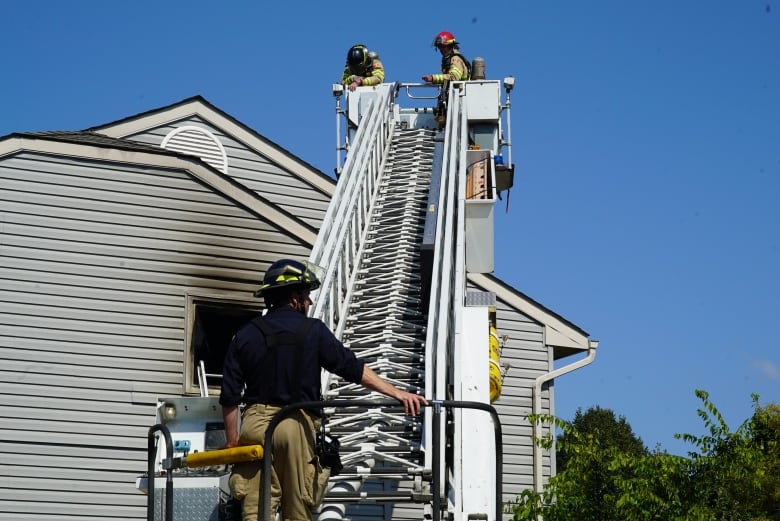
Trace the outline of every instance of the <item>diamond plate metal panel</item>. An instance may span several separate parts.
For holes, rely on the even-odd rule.
[[[218,487],[208,487],[204,488],[174,488],[173,495],[173,521],[219,521],[219,513],[220,491]],[[164,521],[165,494],[163,489],[159,489],[155,495],[155,521]]]

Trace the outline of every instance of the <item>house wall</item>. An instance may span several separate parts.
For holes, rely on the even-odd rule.
[[[502,392],[498,400],[492,404],[498,412],[502,426],[503,460],[503,502],[514,501],[521,491],[533,487],[533,460],[532,427],[526,416],[532,413],[532,392],[535,379],[552,370],[552,362],[550,350],[544,343],[544,326],[502,301],[500,295],[497,298],[496,320],[499,337],[508,336],[501,355],[501,363],[511,365],[503,381]],[[550,388],[543,391],[542,408],[544,414],[550,414]],[[546,478],[550,476],[550,458],[545,456],[543,466],[543,474]],[[484,290],[471,282],[468,289]]]
[[[184,125],[191,125],[206,129],[217,137],[225,148],[228,159],[228,175],[270,201],[283,208],[312,226],[318,227],[324,218],[330,199],[330,195],[322,192],[295,175],[271,162],[245,144],[235,139],[196,115],[181,120],[126,137],[133,140],[153,145],[160,146],[167,134],[175,129]]]
[[[21,153],[0,159],[0,416],[0,520],[145,519],[145,496],[133,490],[135,478],[146,470],[146,437],[158,396],[182,394],[186,330],[185,304],[187,293],[215,295],[252,302],[251,294],[268,264],[279,257],[306,258],[310,248],[196,181],[185,172],[39,154]],[[504,501],[511,501],[524,489],[533,487],[531,427],[525,417],[530,412],[534,379],[552,369],[551,352],[545,343],[543,326],[499,298],[497,313],[499,334],[509,336],[501,358],[511,366],[504,382],[502,397],[494,404],[502,419],[504,455]],[[328,197],[199,118],[194,117],[130,137],[157,146],[172,128],[184,124],[201,125],[219,137],[228,152],[228,166],[231,177],[318,228],[327,208]],[[542,412],[551,413],[551,390],[544,389]],[[550,457],[544,457],[544,476],[550,476]],[[378,515],[389,507],[376,506]]]
[[[280,256],[305,258],[310,250],[250,212],[232,203],[183,172],[42,154],[20,153],[0,159],[0,408],[0,520],[103,520],[144,519],[146,497],[135,490],[134,479],[146,469],[146,435],[155,415],[156,397],[182,393],[186,295],[191,292],[221,295],[247,301],[268,264]]]

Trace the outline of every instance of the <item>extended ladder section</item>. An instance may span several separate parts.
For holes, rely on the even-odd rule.
[[[452,83],[446,101],[446,126],[441,130],[430,108],[401,108],[397,98],[401,89],[413,87],[390,83],[349,93],[350,142],[335,193],[309,261],[326,268],[311,314],[329,325],[338,337],[382,377],[404,390],[423,394],[436,407],[445,400],[490,404],[489,337],[495,322],[495,295],[466,291],[466,273],[493,271],[492,213],[498,188],[511,186],[511,159],[504,168],[499,153],[509,144],[501,137],[501,120],[500,85],[497,81]],[[401,519],[421,519],[440,503],[456,518],[496,519],[496,470],[495,421],[483,411],[459,407],[434,416],[428,408],[420,418],[406,417],[401,406],[327,373],[323,377],[324,398],[361,404],[328,408],[328,429],[341,440],[344,471],[332,480],[320,520],[360,516]],[[497,162],[504,179],[496,186]],[[376,399],[377,406],[366,406],[366,401]]]
[[[422,283],[418,268],[433,157],[433,130],[422,128],[401,129],[394,113],[395,93],[391,85],[383,85],[374,91],[360,95],[364,110],[328,213],[310,260],[327,268],[311,314],[324,320],[350,348],[378,373],[396,385],[412,392],[425,393],[424,354],[426,315],[422,305]],[[343,518],[347,503],[370,498],[374,503],[413,504],[423,490],[422,426],[420,419],[405,417],[399,406],[369,408],[346,408],[331,412],[327,426],[341,441],[344,472],[335,479],[327,501],[337,498],[341,503],[327,503],[320,518]],[[325,398],[366,400],[365,390],[326,374],[323,385]]]

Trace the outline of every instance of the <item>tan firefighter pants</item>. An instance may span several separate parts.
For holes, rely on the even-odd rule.
[[[277,510],[281,507],[282,518],[286,521],[313,521],[313,515],[324,495],[329,472],[322,468],[314,452],[315,435],[319,426],[319,420],[302,411],[296,411],[280,422],[274,430],[272,458],[270,521],[274,521]],[[259,504],[261,500],[261,475],[263,460],[234,464],[229,486],[234,497],[242,501],[243,521],[254,521],[258,519]],[[239,440],[240,445],[264,444],[266,429],[274,416],[282,407],[253,404],[243,411]],[[272,456],[266,451],[266,457]]]

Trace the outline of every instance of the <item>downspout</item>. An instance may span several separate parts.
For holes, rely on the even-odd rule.
[[[532,414],[537,415],[541,414],[542,404],[542,386],[549,381],[592,363],[595,358],[596,352],[599,342],[589,340],[587,356],[571,364],[554,370],[538,377],[535,381],[533,391]],[[537,443],[533,443],[533,476],[534,488],[537,493],[543,493],[542,479],[543,477],[543,469],[541,448]],[[541,423],[537,421],[534,424],[534,435],[535,439],[540,439],[542,435],[542,430]]]

